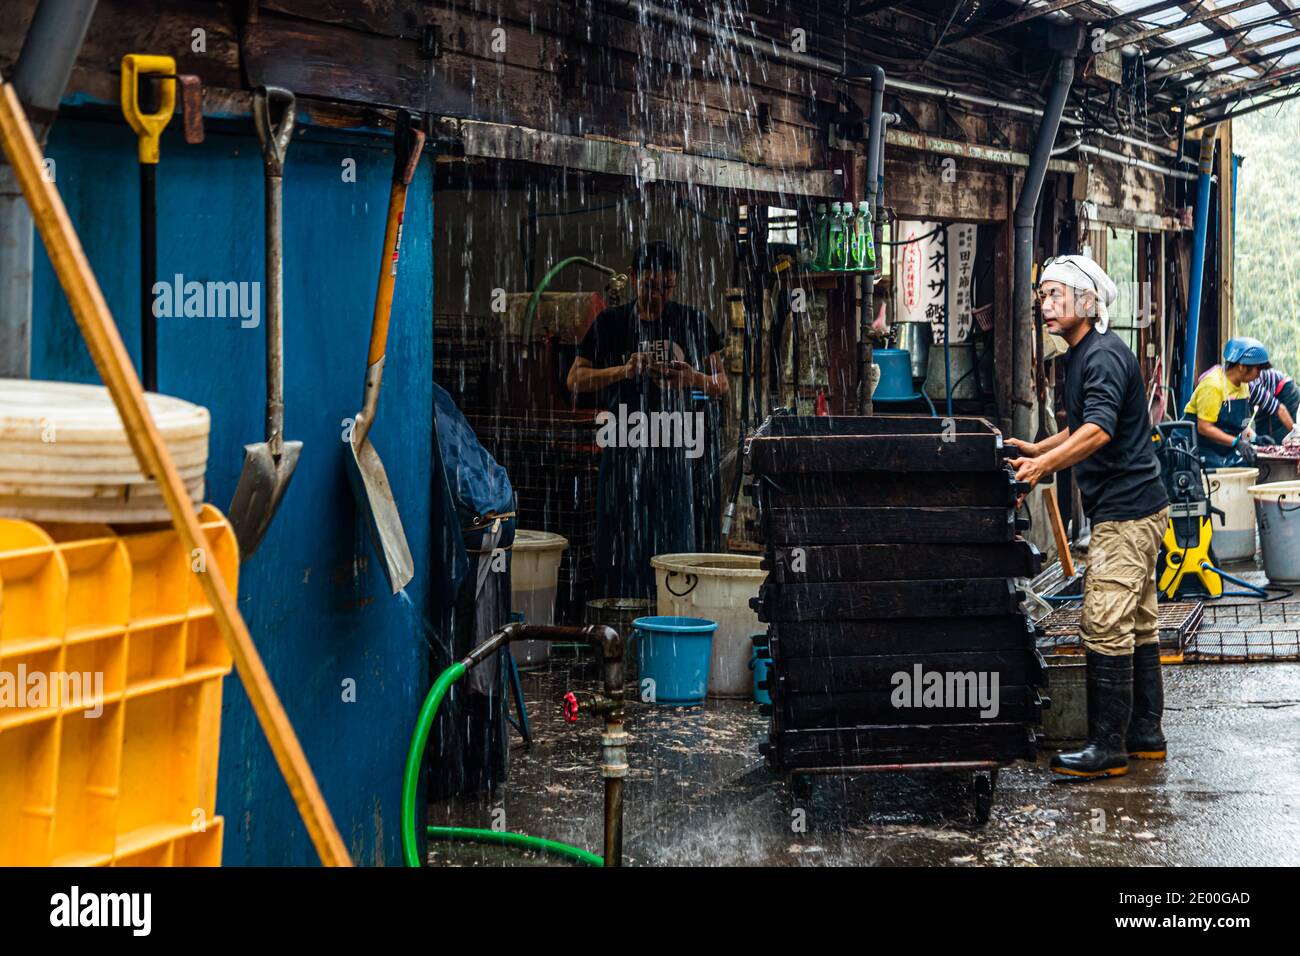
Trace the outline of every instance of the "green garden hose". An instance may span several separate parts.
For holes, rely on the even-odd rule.
[[[404,772],[402,794],[402,845],[405,863],[409,867],[421,867],[417,836],[417,818],[416,809],[419,775],[428,737],[441,702],[452,684],[466,673],[465,662],[456,662],[440,674],[423,703],[411,741]],[[555,841],[519,833],[460,827],[427,826],[428,837],[466,840],[528,848],[561,856],[594,866],[604,866],[602,858],[585,850]]]
[[[603,867],[603,858],[586,850],[556,841],[515,832],[459,827],[427,826],[428,837],[444,839],[456,839],[505,845],[537,850],[574,860],[590,866]]]
[[[577,264],[594,269],[612,277],[617,277],[618,273],[613,269],[579,256],[574,256],[563,260],[551,268],[545,275],[530,298],[526,308],[522,339],[523,355],[527,358],[527,350],[530,344],[534,316],[541,296],[555,275],[570,265]]]

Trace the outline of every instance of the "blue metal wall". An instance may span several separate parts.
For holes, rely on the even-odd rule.
[[[334,141],[310,131],[289,147],[284,189],[286,437],[306,444],[279,514],[255,556],[241,569],[239,604],[344,838],[358,864],[400,864],[400,784],[407,742],[429,676],[423,622],[429,618],[430,549],[432,218],[431,163],[425,161],[410,192],[379,418],[373,434],[398,500],[417,568],[406,602],[391,595],[353,503],[346,475],[342,422],[359,408],[392,163],[386,141],[366,137]],[[187,281],[263,281],[263,174],[257,139],[210,132],[204,145],[188,146],[173,132],[164,138],[158,181],[158,278],[182,274]],[[63,116],[54,128],[47,154],[56,160],[56,180],[122,334],[139,360],[137,173],[135,140],[124,125]],[[207,499],[226,509],[243,463],[243,443],[263,440],[264,326],[247,330],[232,318],[161,318],[159,322],[159,390],[206,406],[212,413]],[[237,677],[225,684],[217,811],[226,817],[225,864],[308,865],[317,859]],[[38,378],[99,381],[43,250],[34,277],[33,376]],[[356,162],[356,182],[343,182],[343,160]],[[356,680],[356,702],[343,701],[343,681]]]

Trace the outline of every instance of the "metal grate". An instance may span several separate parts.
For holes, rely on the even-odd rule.
[[[1157,623],[1162,653],[1179,654],[1189,645],[1189,635],[1195,634],[1204,614],[1204,602],[1172,602],[1159,605]],[[1074,603],[1055,610],[1039,624],[1040,634],[1037,644],[1040,650],[1056,653],[1081,652],[1081,643],[1079,631],[1082,614],[1082,603]]]
[[[1205,626],[1194,634],[1186,649],[1185,660],[1211,662],[1250,661],[1300,661],[1300,601],[1278,602],[1217,605],[1207,610]]]

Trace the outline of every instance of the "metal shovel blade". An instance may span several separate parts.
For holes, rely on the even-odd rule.
[[[394,594],[402,590],[414,575],[413,560],[403,528],[399,512],[383,465],[367,434],[359,443],[354,435],[350,444],[352,453],[348,461],[349,477],[358,506],[364,512],[376,551],[381,555],[383,568]]]
[[[235,533],[239,546],[241,561],[246,561],[254,553],[273,519],[296,468],[303,446],[302,441],[284,441],[278,463],[267,442],[245,445],[245,460],[233,499],[227,516]]]

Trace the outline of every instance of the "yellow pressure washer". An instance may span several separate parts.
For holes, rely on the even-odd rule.
[[[1163,599],[1176,600],[1184,595],[1217,598],[1224,594],[1223,575],[1218,569],[1212,545],[1212,516],[1217,515],[1222,523],[1225,517],[1223,511],[1212,506],[1207,471],[1197,452],[1195,421],[1176,420],[1159,424],[1153,432],[1152,438],[1170,503],[1169,519],[1157,564],[1157,585]]]
[[[1211,504],[1209,474],[1204,462],[1197,453],[1195,422],[1180,420],[1158,424],[1152,436],[1170,503],[1170,515],[1157,563],[1157,584],[1161,599],[1247,597],[1270,601],[1290,596],[1292,590],[1274,585],[1256,585],[1219,568],[1212,544],[1212,517],[1216,515],[1223,524],[1225,513]],[[1243,590],[1225,591],[1224,581],[1238,586]]]

